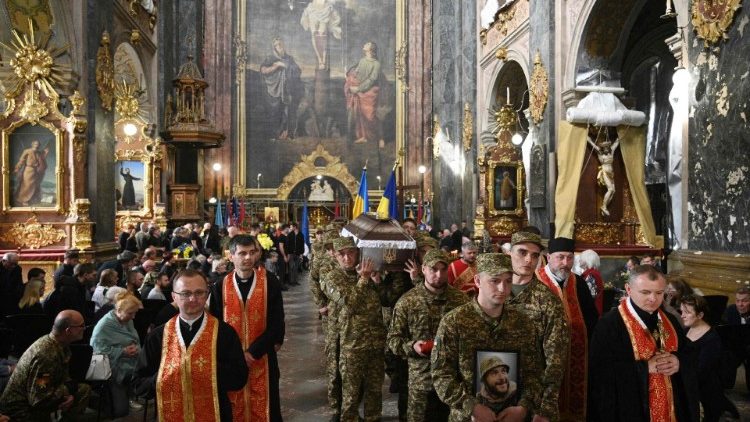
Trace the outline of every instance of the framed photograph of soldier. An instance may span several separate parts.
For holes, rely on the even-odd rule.
[[[21,121],[16,125],[4,130],[2,134],[3,168],[9,169],[3,178],[3,211],[13,211],[44,210],[57,211],[62,204],[62,196],[63,184],[61,167],[63,158],[62,147],[62,132],[56,128],[42,121],[35,125]]]
[[[144,162],[135,160],[127,160],[123,161],[116,161],[114,165],[115,177],[115,189],[116,207],[117,211],[138,211],[144,209],[145,191],[145,182],[146,178]]]
[[[508,407],[516,405],[520,395],[521,381],[519,375],[519,366],[520,360],[518,352],[512,351],[477,350],[475,354],[475,365],[474,393],[478,403],[490,408],[496,415]]]
[[[496,215],[509,214],[522,215],[524,206],[523,200],[524,188],[523,165],[521,161],[516,162],[502,163],[498,163],[490,168],[490,179],[491,186],[488,186],[490,215]]]

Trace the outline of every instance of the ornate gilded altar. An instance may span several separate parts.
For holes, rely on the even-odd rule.
[[[11,46],[3,45],[10,53],[0,65],[0,77],[5,83],[5,109],[0,112],[0,138],[2,146],[2,174],[0,214],[0,252],[15,251],[21,255],[21,262],[33,262],[35,266],[50,268],[60,261],[66,249],[79,249],[84,260],[93,258],[92,237],[93,224],[88,217],[89,201],[86,197],[87,161],[85,132],[87,127],[84,99],[77,90],[68,100],[71,108],[67,115],[60,112],[62,101],[55,88],[71,70],[56,63],[56,59],[65,52],[65,48],[48,47],[49,33],[35,34],[32,29],[28,35],[15,31]]]
[[[527,224],[527,218],[524,203],[524,188],[525,174],[520,150],[511,143],[512,134],[511,129],[515,126],[517,119],[517,112],[509,105],[505,105],[494,110],[494,134],[496,143],[489,146],[480,145],[478,156],[479,182],[480,188],[474,225],[476,234],[480,238],[485,228],[493,239],[497,238],[506,239]]]

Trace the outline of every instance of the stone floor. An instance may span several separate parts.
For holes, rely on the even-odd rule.
[[[304,278],[301,285],[284,292],[284,301],[286,316],[286,336],[285,343],[279,354],[279,363],[282,374],[280,384],[282,411],[285,422],[327,421],[330,416],[327,406],[323,348],[324,338],[320,322],[317,318],[316,310]],[[746,388],[744,371],[740,368],[735,389],[729,390],[727,394],[740,410],[743,422],[750,422],[750,394]],[[396,396],[387,392],[388,382],[386,378],[384,385],[383,421],[397,421]],[[143,421],[143,411],[138,411],[121,420],[128,421]],[[148,411],[149,421],[155,415],[152,401]]]

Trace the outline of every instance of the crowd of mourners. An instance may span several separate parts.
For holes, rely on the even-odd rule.
[[[278,353],[285,337],[282,292],[308,281],[325,337],[327,396],[332,421],[376,421],[382,417],[382,383],[388,374],[391,393],[397,394],[400,421],[718,421],[723,415],[739,419],[739,411],[723,392],[734,385],[738,366],[749,364],[750,286],[739,287],[730,306],[719,296],[707,296],[680,277],[663,274],[654,255],[629,258],[620,274],[607,282],[600,273],[600,256],[593,249],[577,253],[574,239],[554,238],[543,242],[538,229],[529,226],[513,234],[508,244],[476,244],[465,222],[440,231],[406,218],[400,225],[416,242],[417,250],[401,271],[380,271],[350,237],[342,237],[340,223],[317,229],[308,243],[296,222],[270,227],[258,224],[242,229],[188,224],[165,233],[154,223],[122,228],[117,258],[98,265],[80,261],[79,251],[69,250],[52,276],[54,285],[47,289],[44,269],[29,268],[24,281],[16,253],[5,253],[0,270],[0,421],[74,418],[87,408],[92,382],[71,377],[70,369],[77,345],[90,345],[92,354],[107,356],[111,375],[104,381],[105,412],[114,419],[142,409],[144,399],[155,399],[160,420],[281,420]],[[23,345],[17,330],[38,331],[38,339]]]

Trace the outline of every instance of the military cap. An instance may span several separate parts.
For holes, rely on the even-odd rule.
[[[551,254],[557,252],[575,252],[575,241],[572,239],[559,237],[551,240],[550,239],[548,251]]]
[[[436,249],[438,248],[438,244],[437,240],[428,235],[424,235],[426,236],[419,236],[415,239],[417,243],[417,248],[421,248],[425,246],[430,246]]]
[[[332,245],[333,243],[333,248],[337,251],[350,248],[357,248],[352,237],[340,237],[333,240]]]
[[[494,356],[482,361],[480,367],[481,377],[479,378],[484,378],[487,373],[491,370],[495,368],[500,366],[504,366],[508,372],[510,368],[500,357]]]
[[[446,266],[450,264],[451,260],[449,258],[445,253],[438,249],[434,249],[427,252],[424,257],[423,261],[423,265],[430,267],[434,267],[437,263],[441,262],[445,264]]]
[[[134,253],[130,251],[126,250],[117,255],[117,260],[125,262],[130,261],[136,258],[137,257],[135,253]]]
[[[324,244],[332,244],[334,239],[338,238],[340,236],[339,231],[333,228],[326,231],[324,235]]]
[[[512,234],[511,240],[511,247],[521,243],[532,243],[538,245],[542,250],[544,247],[541,238],[538,234],[527,232],[519,231]]]
[[[477,268],[476,266],[477,273],[484,273],[492,275],[496,275],[513,271],[511,261],[509,256],[501,253],[484,253],[477,256],[476,262]]]

